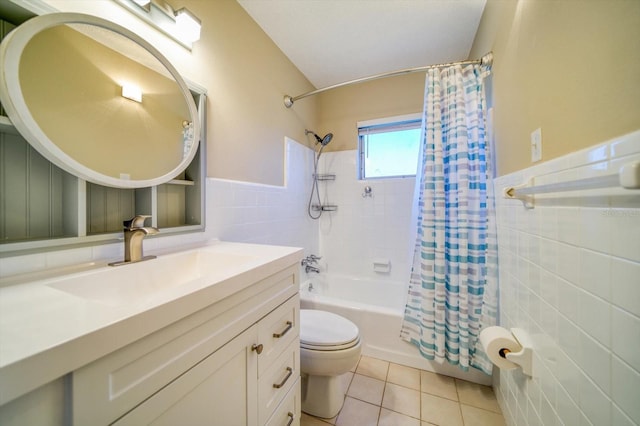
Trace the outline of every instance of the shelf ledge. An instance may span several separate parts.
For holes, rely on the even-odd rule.
[[[189,180],[174,179],[167,182],[166,184],[173,185],[192,186],[194,186],[196,182]]]

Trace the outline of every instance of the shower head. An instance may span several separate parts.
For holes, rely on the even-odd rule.
[[[305,130],[305,135],[311,134],[314,135],[315,139],[316,139],[316,143],[320,143],[322,146],[326,146],[332,140],[333,136],[332,132],[327,134],[322,138],[321,138],[314,132],[309,130]]]
[[[333,134],[331,133],[329,133],[325,135],[320,142],[323,146],[325,146],[332,140],[333,136]]]

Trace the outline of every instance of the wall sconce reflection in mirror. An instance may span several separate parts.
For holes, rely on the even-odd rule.
[[[186,48],[191,49],[194,42],[200,40],[201,20],[185,7],[175,10],[170,4],[163,0],[113,0],[152,26],[170,37]]]
[[[142,101],[142,91],[140,87],[136,85],[130,83],[126,83],[122,85],[122,97],[141,103]]]

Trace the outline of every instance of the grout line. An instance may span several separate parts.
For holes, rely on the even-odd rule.
[[[419,385],[420,389],[419,402],[419,413],[420,419],[418,420],[422,423],[419,424],[422,424],[423,418],[422,405],[423,407],[422,400],[422,372],[419,372],[420,378]],[[426,382],[426,377],[425,380]]]
[[[460,403],[461,407],[463,405],[476,409],[485,411],[489,413],[497,414],[501,415],[503,414],[502,412],[498,412],[488,409],[482,407],[478,407],[467,403]]]
[[[385,399],[385,395],[387,391],[387,386],[388,382],[386,381],[385,381],[383,389],[383,391],[380,404],[380,413],[379,418],[381,414],[381,410],[383,406],[383,403]]]

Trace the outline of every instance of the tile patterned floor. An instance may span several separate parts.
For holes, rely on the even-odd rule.
[[[344,405],[340,413],[333,419],[321,419],[302,413],[301,426],[428,426],[432,425],[447,426],[504,426],[505,422],[492,388],[400,365],[369,357],[362,356],[355,370],[342,376],[342,381],[346,396]]]

